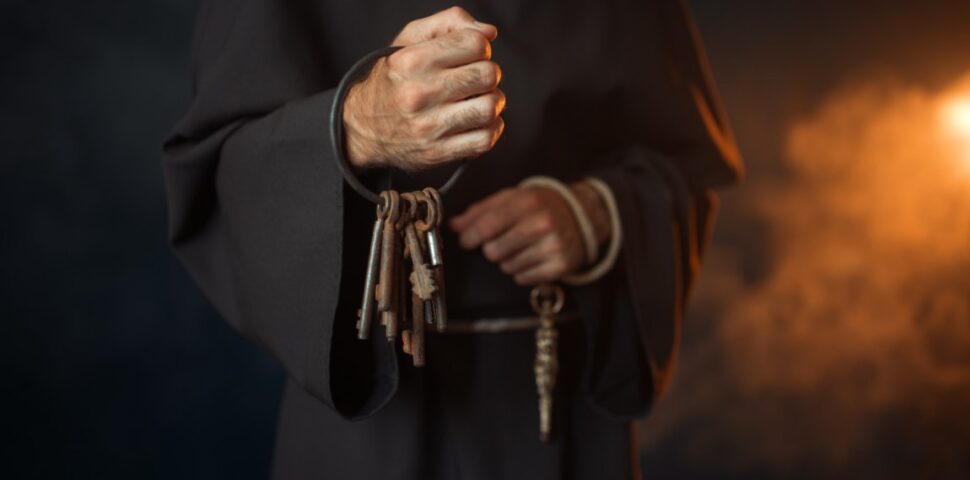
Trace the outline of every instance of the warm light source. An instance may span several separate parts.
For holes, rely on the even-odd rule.
[[[970,137],[970,95],[955,99],[945,105],[945,116],[948,126],[952,132],[963,136]]]
[[[960,93],[945,100],[942,106],[942,121],[946,137],[953,150],[953,157],[963,172],[970,174],[970,93],[965,89],[961,89]]]

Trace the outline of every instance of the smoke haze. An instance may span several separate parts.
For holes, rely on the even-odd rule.
[[[788,130],[784,145],[784,173],[771,178],[752,178],[732,200],[752,227],[764,226],[769,264],[751,280],[737,252],[717,245],[709,254],[699,289],[695,293],[677,380],[642,430],[649,462],[679,464],[679,470],[784,478],[970,478],[970,240],[970,106],[970,75],[937,92],[887,81],[847,86],[831,94],[815,112],[797,121]]]

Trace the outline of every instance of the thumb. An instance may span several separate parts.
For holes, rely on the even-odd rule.
[[[490,41],[494,40],[498,34],[496,26],[477,21],[466,11],[460,7],[455,6],[426,17],[410,22],[398,35],[393,44],[403,46],[407,46],[430,40],[457,30],[466,29],[472,29],[478,31]]]

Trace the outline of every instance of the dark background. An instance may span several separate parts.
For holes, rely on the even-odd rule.
[[[168,250],[159,148],[164,135],[187,106],[189,91],[189,46],[195,2],[148,0],[136,2],[5,1],[0,8],[0,129],[3,152],[0,167],[0,419],[0,478],[267,478],[282,376],[278,368],[219,321]],[[787,124],[814,108],[834,87],[857,78],[884,75],[933,88],[951,81],[970,68],[970,2],[936,0],[917,2],[730,1],[692,0],[692,6],[752,178],[783,174],[778,161]],[[789,472],[745,467],[722,472],[722,463],[685,463],[687,443],[675,434],[653,440],[644,465],[651,478],[801,478],[813,467],[794,463]],[[755,281],[771,260],[763,227],[732,206],[729,192],[714,244],[737,250],[746,281]],[[933,472],[926,478],[960,478],[966,464]],[[871,458],[873,469],[893,452]],[[746,430],[739,429],[733,441],[746,442]],[[686,352],[697,333],[688,328]]]

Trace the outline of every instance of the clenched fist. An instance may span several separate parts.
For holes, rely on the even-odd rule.
[[[505,106],[505,96],[498,88],[501,78],[500,66],[491,61],[491,42],[497,37],[497,28],[476,21],[460,7],[454,7],[428,17],[410,22],[393,41],[404,48],[377,63],[367,77],[351,89],[345,102],[344,117],[347,151],[350,162],[358,168],[392,166],[408,170],[428,169],[454,160],[481,155],[492,148],[502,133],[504,124],[500,115]]]
[[[526,286],[555,281],[574,272],[585,263],[585,249],[578,225],[569,206],[557,192],[539,187],[515,187],[500,191],[471,206],[463,213],[451,219],[450,226],[458,234],[461,246],[466,249],[481,248],[483,254],[489,261],[499,264],[504,273],[514,276],[516,283]],[[578,182],[569,186],[590,219],[599,245],[606,243],[610,234],[610,216],[598,192],[584,182]]]

